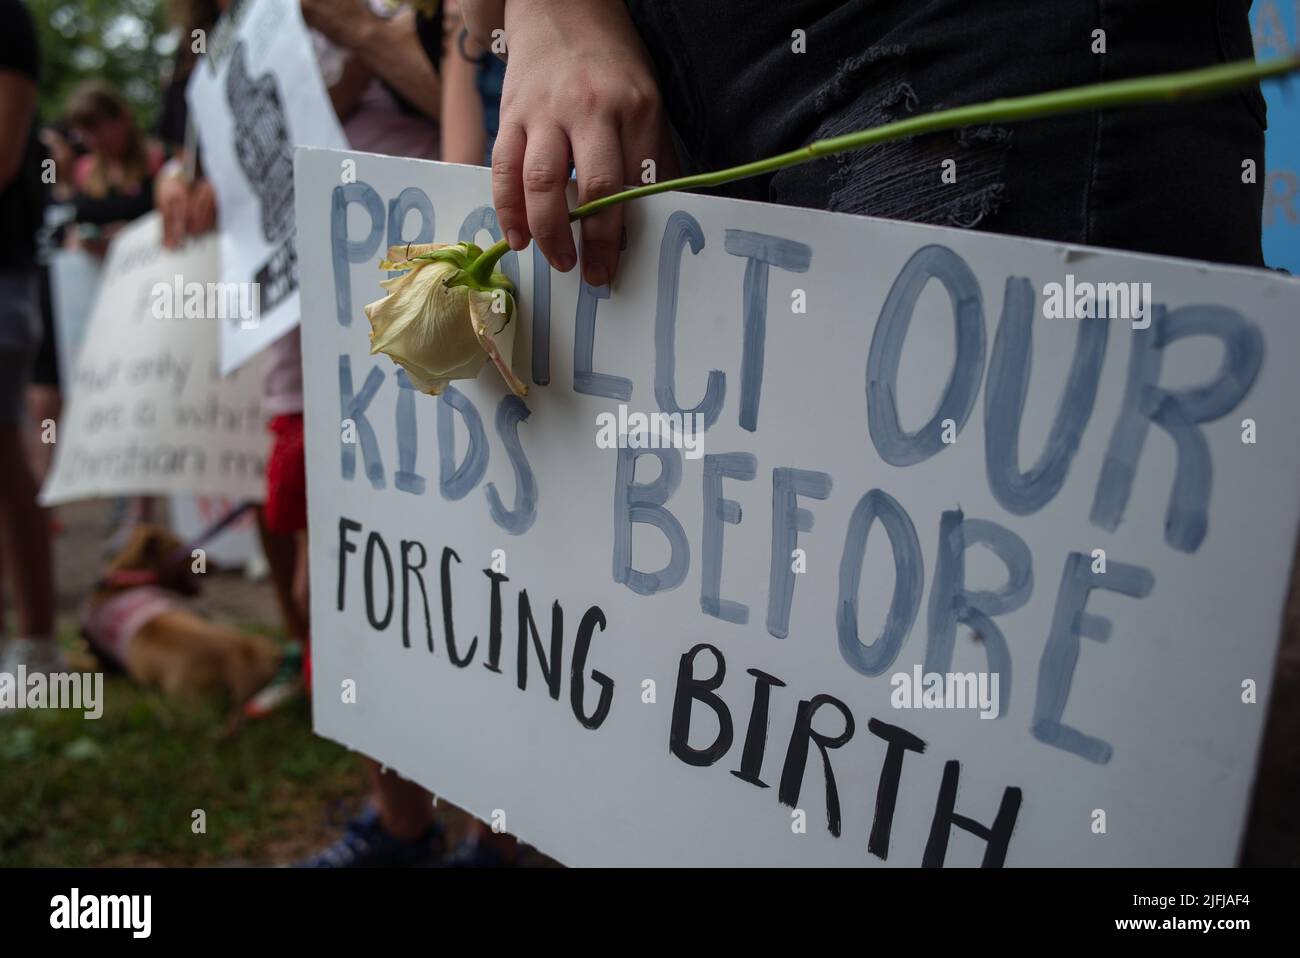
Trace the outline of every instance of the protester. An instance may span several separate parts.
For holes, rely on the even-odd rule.
[[[177,248],[187,235],[201,235],[215,227],[216,208],[215,195],[210,182],[200,172],[188,120],[188,107],[185,90],[202,48],[206,47],[207,33],[215,27],[227,0],[172,0],[169,10],[172,21],[179,28],[180,38],[170,77],[164,89],[157,131],[172,156],[155,177],[154,189],[155,205],[162,219],[164,247]]]
[[[370,87],[357,112],[347,117],[344,130],[353,149],[433,159],[438,157],[437,121],[441,102],[441,79],[433,66],[443,61],[442,13],[435,10],[431,16],[409,9],[388,20],[358,0],[302,0],[306,21],[373,74]],[[372,785],[370,806],[348,824],[341,840],[302,864],[312,867],[340,867],[442,864],[461,866],[495,864],[506,857],[472,840],[444,855],[444,833],[434,814],[430,793],[367,758],[365,762]],[[290,440],[301,457],[301,415]],[[425,115],[416,119],[404,104],[417,104]],[[305,510],[302,535],[305,543]]]
[[[93,80],[80,85],[71,97],[66,108],[67,118],[88,148],[88,154],[77,161],[74,171],[76,229],[71,233],[73,245],[103,256],[112,237],[125,225],[153,209],[152,180],[163,164],[164,154],[160,144],[146,139],[131,115],[128,104],[119,92],[105,82]]]
[[[48,184],[48,199],[51,206],[71,205],[75,195],[74,183],[74,169],[77,162],[84,153],[84,148],[75,138],[71,127],[66,120],[60,120],[41,127],[39,139],[47,154],[54,164],[54,175]]]
[[[366,151],[435,159],[438,154],[437,115],[441,96],[434,66],[441,51],[441,18],[403,9],[390,16],[387,6],[351,0],[302,0],[304,17],[313,29],[318,63],[351,147]],[[305,481],[303,446],[300,344],[296,330],[272,345],[263,403],[274,440],[267,467],[267,497],[263,513],[271,547],[267,554],[281,553],[273,565],[281,581],[278,588],[289,596],[293,619],[302,624],[304,640],[309,632]],[[341,840],[301,864],[311,867],[436,864],[445,849],[428,791],[365,759],[371,783],[371,804],[347,826]],[[211,225],[208,216],[193,216],[197,179],[182,179],[172,170],[172,181],[158,183],[160,205],[165,204],[166,240],[171,243]],[[201,3],[188,7],[189,24],[203,23],[212,10]],[[281,552],[275,542],[292,536],[293,548]],[[177,76],[193,68],[192,59],[178,64]],[[170,129],[177,129],[178,108],[167,117]],[[292,555],[290,570],[283,560]]]
[[[74,165],[73,221],[66,233],[68,246],[103,258],[113,237],[127,224],[153,210],[152,182],[165,160],[161,145],[146,138],[136,122],[123,95],[109,83],[91,79],[76,87],[65,108],[66,118],[88,151]],[[149,497],[134,497],[123,502],[118,527],[105,546],[105,554],[114,554],[124,545],[135,525],[154,520],[154,503]]]
[[[499,129],[500,98],[505,74],[504,62],[474,41],[465,27],[458,3],[450,2],[445,5],[447,43],[443,52],[441,72],[443,78],[442,117],[443,161],[473,165],[490,165],[492,149]]]
[[[42,222],[43,191],[39,150],[35,127],[39,57],[34,25],[24,5],[16,0],[0,0],[0,19],[6,26],[0,33],[0,129],[6,133],[0,140],[0,548],[16,605],[18,633],[0,648],[0,671],[15,674],[21,665],[29,672],[59,672],[64,666],[54,638],[52,549],[50,524],[45,511],[37,504],[37,484],[23,447],[24,396],[40,341],[37,272],[35,266],[35,235]]]
[[[493,156],[494,198],[501,226],[516,251],[534,238],[555,268],[568,271],[576,262],[564,193],[570,159],[576,168],[579,203],[640,182],[644,160],[656,160],[659,180],[673,151],[664,117],[670,120],[687,172],[726,167],[797,148],[808,142],[928,110],[1087,83],[1204,66],[1253,56],[1246,0],[1154,0],[1109,5],[1101,23],[1094,3],[1065,0],[1030,5],[1006,0],[974,5],[953,0],[920,0],[907,4],[852,4],[607,0],[531,3],[514,0],[463,0],[467,23],[480,45],[503,28],[511,65],[503,93],[501,131]],[[931,135],[886,144],[736,183],[721,193],[751,199],[1247,265],[1262,265],[1260,240],[1263,176],[1243,183],[1242,160],[1263,161],[1264,105],[1257,86],[1237,94],[1181,105],[1086,113],[1010,126]],[[593,286],[606,282],[617,266],[621,212],[617,206],[581,222],[583,274]],[[939,179],[946,159],[956,162],[956,182]]]

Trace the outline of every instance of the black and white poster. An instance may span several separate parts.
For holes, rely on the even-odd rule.
[[[217,194],[223,282],[246,284],[259,304],[256,316],[221,317],[221,371],[236,369],[299,322],[297,251],[293,207],[293,148],[298,145],[345,148],[346,141],[318,69],[311,40],[296,0],[254,0],[243,7],[238,18],[210,37],[204,64],[194,72],[187,91],[191,117],[199,137],[203,167]]]

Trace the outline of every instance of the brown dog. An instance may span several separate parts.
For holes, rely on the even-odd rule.
[[[189,555],[180,551],[181,544],[168,530],[152,524],[136,527],[123,550],[114,557],[83,612],[82,632],[98,655],[118,664],[140,685],[162,689],[167,694],[191,699],[224,689],[238,714],[239,708],[274,676],[280,656],[272,641],[208,621],[181,605],[172,595],[194,595],[198,590]]]

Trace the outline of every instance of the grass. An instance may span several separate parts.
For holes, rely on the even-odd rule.
[[[81,712],[52,710],[13,712],[0,720],[0,866],[93,866],[277,864],[290,862],[331,841],[349,810],[359,803],[366,787],[356,755],[311,733],[309,702],[302,696],[263,719],[246,723],[234,736],[222,737],[227,713],[216,704],[186,705],[132,685],[123,675],[105,675],[103,714],[98,721],[86,721]],[[192,827],[196,808],[206,813],[206,833],[196,834]]]

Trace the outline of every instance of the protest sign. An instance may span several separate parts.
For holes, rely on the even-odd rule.
[[[221,292],[216,236],[208,235],[172,252],[162,247],[160,216],[151,213],[123,229],[114,240],[104,263],[103,277],[72,379],[64,385],[68,402],[57,432],[54,465],[41,497],[46,504],[117,495],[191,493],[261,501],[267,437],[260,410],[261,361],[223,378],[217,369],[217,325],[210,317],[213,298]]]
[[[225,373],[238,367],[297,325],[299,314],[298,281],[293,211],[293,147],[300,145],[343,148],[347,144],[328,97],[297,0],[252,0],[214,41],[188,83],[187,100],[201,146],[204,171],[215,189],[218,202],[223,281],[243,285],[256,293],[254,314],[221,316],[221,369]]]
[[[1300,109],[1297,105],[1294,89],[1281,84],[1269,84],[1264,91],[1267,107],[1268,132],[1264,167],[1266,172],[1263,217],[1263,240],[1265,261],[1269,266],[1285,269],[1294,274],[1300,273]],[[1259,0],[1252,6],[1251,17],[1255,50],[1261,59],[1289,53],[1297,47],[1300,24],[1300,4],[1292,0]]]
[[[1290,358],[1300,350],[1300,283],[1271,273],[694,195],[666,194],[625,206],[627,241],[615,287],[595,289],[549,269],[533,248],[502,261],[521,294],[514,367],[532,387],[517,400],[492,368],[436,398],[416,393],[387,357],[370,355],[363,305],[380,297],[378,265],[389,243],[495,238],[488,170],[306,149],[295,156],[302,260],[315,727],[571,865],[1229,865],[1234,859],[1251,790],[1300,505],[1300,430]],[[347,156],[355,159],[356,183],[339,179]]]

